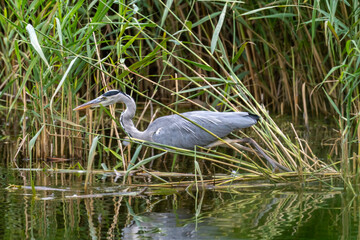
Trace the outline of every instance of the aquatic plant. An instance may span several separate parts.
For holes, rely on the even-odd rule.
[[[283,132],[268,113],[291,114],[294,122],[303,121],[307,126],[309,115],[321,116],[335,113],[339,114],[339,128],[341,132],[342,169],[347,169],[349,159],[355,160],[357,155],[353,150],[359,135],[358,127],[357,55],[357,42],[350,39],[356,37],[358,27],[356,3],[350,7],[346,2],[312,1],[301,3],[250,1],[245,3],[237,1],[188,1],[178,2],[170,1],[143,1],[128,3],[122,1],[74,2],[34,1],[28,6],[16,1],[5,2],[0,17],[1,73],[0,95],[2,108],[6,110],[3,116],[14,123],[13,131],[15,135],[21,134],[18,144],[19,149],[26,149],[32,136],[39,135],[32,152],[36,159],[71,158],[81,158],[88,154],[90,146],[96,136],[101,136],[97,142],[98,154],[96,163],[100,169],[102,163],[109,168],[128,169],[138,160],[146,164],[150,157],[148,148],[123,146],[122,141],[125,136],[118,126],[114,109],[89,112],[88,118],[72,111],[74,107],[108,89],[120,89],[132,95],[143,107],[137,121],[139,129],[156,117],[164,114],[181,112],[183,108],[229,111],[246,110],[262,116],[261,122],[250,131],[232,136],[234,139],[249,135],[255,138],[271,157],[283,165],[295,171],[304,180],[309,172],[314,179],[316,172],[337,172],[338,163],[327,164],[319,160],[312,151],[308,143],[298,136],[292,124],[292,134]],[[255,157],[234,147],[230,152],[214,148],[208,152],[176,150],[184,156],[209,161],[212,169],[252,173],[270,178],[274,175],[270,169]],[[115,156],[115,160],[109,160],[106,155]],[[334,82],[330,76],[340,76]],[[344,58],[344,48],[349,57]],[[173,160],[179,159],[179,155],[175,154]]]

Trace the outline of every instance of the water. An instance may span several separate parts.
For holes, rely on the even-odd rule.
[[[93,175],[88,191],[84,193],[85,174],[37,172],[32,173],[37,187],[35,199],[31,196],[31,188],[18,189],[11,184],[30,186],[30,175],[29,171],[7,170],[1,169],[0,174],[0,239],[7,239],[359,239],[359,197],[354,197],[343,190],[326,190],[319,186],[307,187],[247,189],[233,189],[194,191],[173,188],[167,189],[124,186],[112,176]],[[145,178],[138,181],[145,182]]]
[[[360,198],[340,188],[335,190],[316,185],[279,187],[273,186],[265,188],[238,188],[195,191],[195,186],[190,189],[177,188],[143,187],[148,183],[153,183],[157,179],[145,177],[132,177],[133,185],[121,185],[122,178],[100,174],[91,176],[89,190],[84,192],[85,173],[60,173],[37,171],[32,173],[36,188],[36,194],[34,198],[30,187],[30,171],[0,169],[0,239],[360,239],[359,228]],[[310,131],[300,131],[299,136],[308,142],[317,156],[326,161],[329,150],[325,150],[320,144],[332,137],[333,132],[314,122]],[[5,160],[1,163],[9,167],[17,149],[11,144],[0,144],[0,156]],[[282,120],[281,130],[291,133],[290,121]],[[161,171],[162,164],[155,164],[154,168]],[[28,186],[25,188],[18,188],[18,186]]]

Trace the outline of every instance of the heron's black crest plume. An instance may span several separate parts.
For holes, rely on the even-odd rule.
[[[121,92],[118,90],[111,90],[109,91],[104,93],[103,96],[108,96],[106,97],[111,96],[112,96],[117,94]]]

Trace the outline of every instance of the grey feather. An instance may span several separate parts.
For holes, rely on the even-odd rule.
[[[217,140],[217,138],[191,122],[178,115],[171,115],[158,118],[150,125],[146,131],[146,135],[151,135],[151,141],[180,148],[191,149],[196,145],[201,146],[205,146]],[[253,118],[255,117],[246,112],[222,112],[200,111],[195,111],[191,112],[188,112],[181,114],[185,117],[201,126],[221,138],[226,136],[236,129],[246,128],[256,124],[258,118]]]

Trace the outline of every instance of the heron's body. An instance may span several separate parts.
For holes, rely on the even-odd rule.
[[[135,115],[136,107],[134,100],[129,95],[117,90],[111,90],[99,97],[74,109],[77,110],[90,107],[96,107],[101,105],[105,106],[119,102],[125,103],[127,109],[120,115],[120,123],[130,137],[166,145],[187,149],[193,149],[195,145],[201,146],[205,146],[217,140],[217,137],[222,138],[226,136],[235,130],[249,127],[255,124],[259,118],[259,116],[243,112],[223,112],[201,111],[196,111],[181,113],[182,116],[174,114],[158,118],[150,124],[145,131],[139,131],[134,125],[132,119]],[[210,134],[209,132],[213,133],[214,135]]]
[[[216,137],[209,133],[210,132],[220,138],[223,138],[235,130],[252,126],[257,122],[258,117],[244,112],[222,112],[200,111],[195,111],[191,112],[182,113],[182,117],[178,115],[172,115],[161,117],[155,120],[144,132],[146,136],[152,136],[146,140],[185,149],[193,149],[195,145],[202,146],[206,146],[218,139]],[[193,122],[199,125],[199,126],[192,123]],[[205,131],[206,128],[209,132]]]

